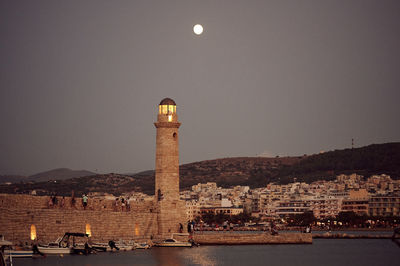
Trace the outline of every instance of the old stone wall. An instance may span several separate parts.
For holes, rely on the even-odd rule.
[[[16,241],[26,241],[30,242],[30,231],[31,225],[35,225],[38,241],[44,243],[53,241],[60,237],[66,232],[85,232],[87,223],[90,225],[92,237],[94,241],[107,241],[111,239],[117,240],[122,239],[128,240],[133,239],[148,239],[157,234],[157,213],[154,207],[153,201],[147,202],[136,202],[132,204],[130,210],[124,208],[123,212],[121,205],[115,206],[113,200],[97,199],[89,199],[87,207],[85,211],[79,198],[75,205],[71,205],[71,198],[65,198],[65,205],[60,207],[60,197],[58,200],[59,205],[48,207],[48,197],[21,195],[16,195],[0,194],[0,234],[4,236],[7,240]]]
[[[65,197],[63,206],[62,207],[63,197],[57,195],[57,205],[53,206],[49,205],[50,197],[48,196],[38,196],[11,194],[0,194],[0,207],[12,208],[16,208],[20,209],[22,208],[33,209],[63,209],[80,210],[84,210],[81,197],[77,197],[73,199],[70,197]],[[122,211],[121,201],[118,201],[117,207],[114,200],[102,198],[89,198],[86,210],[97,210]],[[132,209],[145,205],[151,208],[154,202],[147,201],[139,202],[135,201],[131,201],[131,205]]]
[[[187,222],[185,210],[186,206],[184,201],[180,200],[174,201],[169,201],[163,200],[158,203],[158,216],[157,220],[158,224],[158,235],[162,238],[169,238],[172,233],[180,233],[180,223],[183,227],[182,233],[187,233]]]
[[[219,233],[195,233],[193,238],[195,242],[205,245],[226,245],[249,244],[312,244],[312,234],[300,233],[285,233],[277,235],[272,235],[268,233],[243,233],[221,232]]]

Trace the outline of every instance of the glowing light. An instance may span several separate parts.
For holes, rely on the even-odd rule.
[[[140,235],[140,231],[139,226],[136,222],[135,226],[135,230],[134,228],[135,234],[135,236],[139,236]]]
[[[176,106],[172,105],[160,105],[159,108],[159,114],[164,114],[168,115],[166,114],[176,113]]]
[[[37,236],[36,233],[36,229],[35,225],[32,224],[30,230],[30,236],[31,240],[35,240]]]
[[[196,24],[193,28],[194,33],[197,35],[201,35],[203,32],[203,26],[199,24]]]
[[[168,115],[168,121],[171,122],[172,120],[172,115]]]
[[[162,105],[162,112],[163,114],[167,114],[168,112],[168,105]]]
[[[91,237],[91,228],[90,224],[86,224],[86,230],[85,230],[87,235],[90,237]]]

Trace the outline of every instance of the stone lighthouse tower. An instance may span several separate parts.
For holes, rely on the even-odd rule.
[[[171,98],[165,98],[160,103],[158,109],[158,119],[154,124],[157,130],[156,139],[155,196],[155,203],[157,211],[158,235],[164,237],[180,231],[180,224],[185,225],[185,203],[179,199],[179,148],[178,141],[179,137],[178,130],[181,124],[178,120],[176,104]]]

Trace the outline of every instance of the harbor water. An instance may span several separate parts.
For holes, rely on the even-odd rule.
[[[359,266],[373,265],[398,266],[400,262],[400,247],[393,241],[386,239],[314,239],[313,244],[305,245],[246,245],[224,246],[205,246],[189,248],[154,248],[147,250],[138,250],[122,252],[106,252],[86,256],[82,255],[49,256],[45,258],[25,259],[14,259],[14,265],[80,265],[90,266],[107,265],[226,265],[266,265],[270,266],[301,265],[313,266],[322,265],[344,265]]]

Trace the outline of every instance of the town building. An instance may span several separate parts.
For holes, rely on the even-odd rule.
[[[342,204],[342,211],[352,211],[358,215],[368,215],[368,193],[366,189],[360,189],[358,190],[353,190],[349,191],[349,196],[347,199],[343,199]]]
[[[369,215],[374,216],[400,216],[400,196],[399,194],[395,195],[394,194],[390,195],[382,195],[372,196],[369,201],[368,207],[369,213]]]

